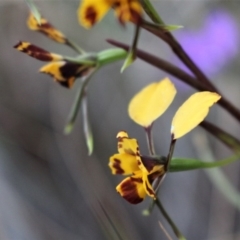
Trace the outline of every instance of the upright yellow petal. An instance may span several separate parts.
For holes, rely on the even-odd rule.
[[[123,131],[122,131],[117,134],[118,143],[118,152],[120,153],[124,153],[139,157],[140,155],[139,148],[137,140],[133,138],[129,138],[127,133]]]
[[[174,139],[177,139],[181,137],[190,131],[194,128],[200,123],[202,122],[207,115],[209,111],[209,108],[221,98],[221,96],[216,93],[212,92],[206,92],[200,92],[193,94],[190,98],[186,100],[176,113],[172,121],[171,132],[174,136]]]
[[[113,3],[113,0],[83,0],[78,10],[78,15],[79,23],[86,28],[90,28],[91,27],[96,23],[102,19],[107,12],[111,7]]]
[[[159,82],[152,83],[144,88],[138,93],[133,97],[129,104],[128,111],[130,118],[141,126],[146,127],[150,126],[155,120],[163,114],[172,102],[176,94],[176,90],[174,84],[167,78],[166,78]]]

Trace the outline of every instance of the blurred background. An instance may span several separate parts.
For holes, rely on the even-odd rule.
[[[13,49],[18,40],[29,41],[42,48],[65,55],[76,56],[72,50],[48,39],[39,33],[30,31],[27,27],[28,8],[24,1],[0,0],[0,29],[1,33],[0,54],[0,216],[0,239],[7,240],[74,240],[131,239],[146,240],[167,239],[159,225],[159,220],[175,240],[174,234],[156,207],[148,218],[142,215],[142,211],[151,203],[149,198],[139,205],[131,205],[116,193],[115,186],[122,180],[122,176],[112,176],[107,165],[109,157],[117,151],[116,135],[119,130],[126,130],[130,136],[138,139],[141,153],[147,155],[147,148],[144,130],[129,119],[127,112],[128,103],[132,96],[148,83],[159,80],[168,75],[175,83],[178,90],[177,96],[170,108],[153,126],[157,154],[167,155],[169,146],[171,120],[176,110],[194,90],[165,73],[139,60],[121,74],[120,69],[123,62],[112,64],[100,70],[90,82],[88,90],[89,113],[94,135],[94,153],[89,158],[83,134],[81,114],[79,115],[73,132],[67,136],[62,133],[79,85],[78,81],[70,91],[56,83],[50,77],[37,72],[43,63]],[[160,0],[152,2],[167,24],[183,25],[185,27],[173,33],[188,53],[227,98],[236,106],[240,107],[240,1],[181,0],[167,1]],[[214,170],[206,171],[202,170],[168,174],[160,189],[160,198],[167,211],[187,239],[202,240],[240,240],[240,198],[236,191],[240,191],[240,162],[221,168],[223,174],[233,186],[234,206],[213,183]],[[42,14],[57,28],[87,51],[99,51],[111,47],[104,39],[111,38],[127,43],[131,42],[134,28],[129,23],[125,29],[119,25],[111,11],[100,23],[90,30],[86,30],[78,24],[76,12],[79,2],[75,0],[35,1]],[[232,155],[231,151],[199,127],[178,141],[174,156],[214,160],[222,159]],[[149,33],[142,31],[139,47],[184,68],[167,46]],[[224,110],[215,105],[208,116],[208,120],[223,128],[234,136],[240,138],[240,125]]]

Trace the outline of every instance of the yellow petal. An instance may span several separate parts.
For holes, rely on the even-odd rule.
[[[63,59],[64,58],[60,55],[49,52],[32,44],[28,42],[23,42],[21,41],[13,47],[20,51],[25,53],[32,57],[42,61],[59,61]]]
[[[128,137],[127,133],[122,131],[123,132],[119,132],[117,136],[118,142],[118,152],[120,153],[124,153],[129,154],[135,156],[140,156],[139,148],[137,140],[133,138],[128,138]]]
[[[51,39],[59,43],[67,43],[67,40],[64,34],[51,25],[46,19],[42,18],[41,19],[41,25],[39,24],[33,15],[34,14],[30,14],[29,18],[28,19],[27,24],[29,28],[30,29],[35,31],[39,31],[46,35],[47,36]]]
[[[114,155],[110,157],[109,166],[111,168],[112,172],[112,174],[120,174],[124,175],[131,174],[139,170],[137,159],[135,156],[129,154],[123,153],[119,154],[114,154]]]
[[[205,91],[207,92],[200,92],[193,94],[190,98],[186,100],[176,113],[172,121],[171,132],[174,136],[174,139],[177,139],[181,137],[190,131],[194,128],[200,123],[202,122],[207,115],[209,111],[209,108],[221,98],[221,96],[216,93]]]
[[[148,127],[159,117],[164,113],[174,99],[176,92],[174,85],[168,78],[166,78],[159,82],[152,83],[144,88],[132,98],[129,105],[128,110],[129,115],[131,119],[140,125],[144,127]]]
[[[50,75],[51,76],[64,87],[71,88],[75,81],[77,77],[79,77],[83,76],[87,74],[90,68],[87,66],[73,63],[62,61],[58,61],[60,62],[52,62],[44,66],[39,71]]]
[[[153,189],[151,184],[152,182],[150,184],[149,178],[148,180],[148,175],[145,173],[144,172],[142,178],[143,182],[143,186],[146,193],[151,197],[155,199],[156,199],[155,191]]]
[[[126,22],[131,21],[135,23],[138,23],[141,18],[142,12],[142,7],[139,1],[137,0],[125,0],[117,1],[115,0],[116,3],[115,3],[114,7],[115,13],[118,18],[120,23],[124,24]]]
[[[141,202],[146,196],[146,192],[143,186],[143,182],[141,173],[140,173],[130,177],[129,177],[123,180],[116,188],[117,192],[124,198],[129,202],[133,204],[137,204]]]
[[[102,19],[107,12],[111,7],[114,1],[112,0],[83,0],[78,10],[78,15],[79,23],[86,28],[90,28],[91,27],[96,23]]]

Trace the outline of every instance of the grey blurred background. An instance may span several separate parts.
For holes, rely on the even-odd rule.
[[[175,82],[178,89],[178,95],[169,109],[154,125],[154,135],[157,153],[167,155],[169,145],[171,120],[176,110],[187,97],[194,91],[169,75],[138,60],[122,74],[120,74],[121,62],[110,65],[102,69],[95,75],[88,88],[89,112],[94,135],[95,148],[92,157],[88,156],[82,129],[81,114],[78,118],[73,133],[67,136],[62,132],[79,85],[78,81],[70,91],[53,82],[51,78],[42,74],[38,74],[38,69],[44,64],[17,51],[12,47],[20,40],[30,41],[38,46],[57,53],[74,56],[74,52],[66,47],[53,42],[40,34],[27,29],[26,22],[28,15],[28,9],[24,1],[0,0],[0,30],[1,34],[0,55],[0,222],[0,239],[7,240],[63,240],[140,239],[168,239],[159,226],[159,220],[175,240],[175,236],[156,207],[150,217],[142,216],[142,211],[151,203],[149,198],[139,205],[134,206],[121,199],[114,188],[123,178],[111,175],[108,165],[109,156],[117,152],[115,136],[119,130],[125,130],[133,137],[138,139],[141,153],[147,154],[147,148],[143,129],[130,120],[127,114],[128,103],[132,96],[148,83],[159,80],[167,76]],[[186,50],[232,103],[240,108],[240,1],[213,1],[205,0],[184,1],[159,1],[153,1],[165,22],[169,24],[183,25],[184,28],[173,33]],[[231,204],[212,182],[204,170],[196,171],[168,174],[160,189],[160,197],[167,211],[187,239],[200,240],[240,240],[240,210]],[[128,43],[132,41],[133,27],[129,23],[125,29],[119,25],[111,12],[97,25],[91,30],[85,30],[78,24],[76,12],[79,1],[44,0],[36,2],[42,14],[55,26],[76,42],[84,49],[90,51],[99,51],[111,47],[105,42],[105,38],[112,38]],[[227,148],[199,127],[178,141],[174,156],[197,158],[211,155],[215,159],[222,159],[232,154]],[[183,67],[165,44],[142,30],[139,47]],[[236,121],[217,105],[211,111],[208,120],[225,129],[236,137],[240,138],[240,128]],[[234,186],[236,190],[240,190],[240,165],[238,162],[222,169],[226,177]],[[205,141],[199,141],[203,134]]]

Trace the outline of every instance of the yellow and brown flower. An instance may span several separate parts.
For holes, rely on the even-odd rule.
[[[142,7],[139,1],[137,0],[97,0],[99,1],[93,0],[83,0],[78,10],[78,15],[79,21],[84,27],[89,28],[102,19],[109,9],[114,9],[116,15],[120,23],[124,25],[125,23],[130,21],[138,24],[141,19],[142,13],[143,12]]]
[[[54,78],[54,80],[61,84],[61,85],[65,87],[70,88],[72,87],[76,79],[76,78],[86,76],[89,72],[94,66],[84,64],[80,63],[72,62],[66,59],[62,56],[54,53],[52,53],[34,45],[28,42],[23,42],[21,41],[13,47],[16,48],[16,49],[27,54],[32,57],[42,61],[46,61],[51,63],[48,64],[43,66],[40,70],[40,72],[48,74]]]
[[[155,179],[163,177],[165,173],[164,169],[164,165],[160,163],[155,159],[148,157],[141,156],[139,150],[138,144],[136,139],[129,138],[127,133],[122,131],[118,133],[117,137],[118,141],[118,153],[110,157],[109,166],[112,170],[112,174],[131,175],[123,180],[116,188],[120,195],[128,201],[133,204],[139,203],[148,195],[153,198],[156,198],[155,193],[152,187],[152,184]]]
[[[59,43],[61,43],[66,44],[68,41],[64,34],[60,31],[58,30],[52,25],[44,18],[41,18],[40,21],[40,25],[38,22],[31,12],[30,15],[27,21],[27,24],[30,30],[38,31],[42,33],[51,39]]]

